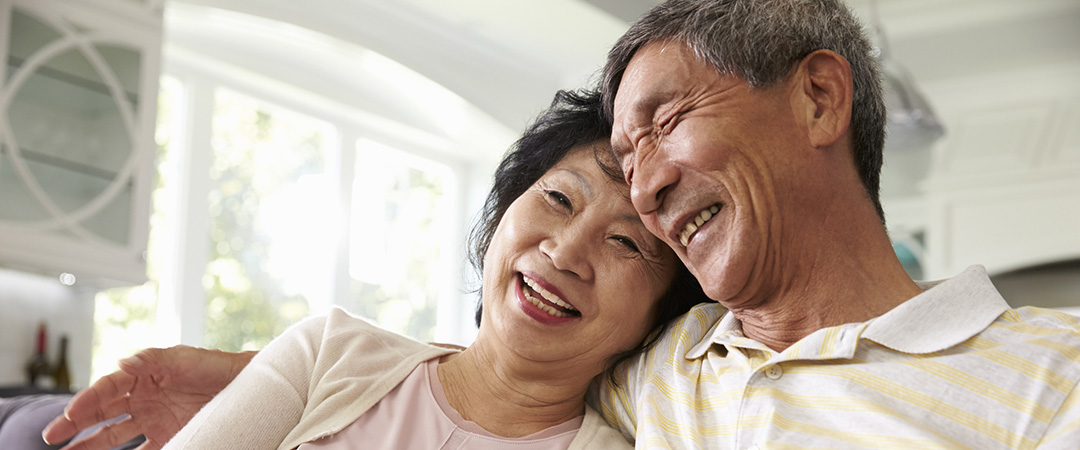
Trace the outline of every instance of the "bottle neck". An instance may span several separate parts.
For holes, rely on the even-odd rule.
[[[47,339],[46,330],[43,324],[38,330],[36,346],[36,353],[43,356],[46,352],[46,345]]]

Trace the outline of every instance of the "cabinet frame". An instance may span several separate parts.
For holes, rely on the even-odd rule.
[[[0,29],[8,31],[0,34],[0,61],[4,61],[5,69],[0,80],[0,138],[10,147],[10,116],[15,113],[9,106],[22,80],[33,73],[43,51],[51,49],[53,55],[80,48],[83,55],[97,70],[116,101],[118,81],[106,79],[112,74],[99,68],[107,62],[86,49],[96,44],[114,45],[131,49],[139,53],[138,100],[130,114],[121,111],[122,119],[126,115],[132,150],[122,167],[116,167],[117,178],[87,205],[65,212],[53,208],[46,222],[0,221],[0,265],[15,269],[52,275],[71,272],[82,282],[89,282],[102,287],[140,284],[146,281],[146,252],[156,154],[155,133],[162,41],[160,5],[152,2],[144,5],[129,2],[97,0],[0,0]],[[94,214],[94,209],[112,201],[109,194],[119,194],[129,183],[131,195],[127,218],[128,232],[125,243],[115,243],[72,228],[72,213],[88,209]],[[60,33],[61,38],[38,50],[9,78],[6,69],[9,56],[12,13],[16,10],[41,21]]]

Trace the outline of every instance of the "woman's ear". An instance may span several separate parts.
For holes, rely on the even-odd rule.
[[[807,101],[805,105],[809,141],[817,148],[827,147],[838,141],[850,128],[853,88],[851,70],[847,60],[835,52],[828,50],[818,50],[803,58],[796,72],[801,78],[801,93]]]

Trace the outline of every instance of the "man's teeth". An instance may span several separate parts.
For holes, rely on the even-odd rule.
[[[685,247],[688,245],[690,238],[703,224],[713,218],[715,214],[719,212],[720,206],[714,205],[704,210],[693,220],[688,222],[683,230],[680,234],[679,239],[682,246]]]
[[[570,311],[577,311],[577,310],[554,294],[541,287],[539,284],[527,277],[522,277],[527,286],[540,295],[547,301]],[[528,301],[551,315],[558,317],[569,317],[573,315],[566,312],[555,308],[532,296],[528,290],[522,289],[523,293]]]

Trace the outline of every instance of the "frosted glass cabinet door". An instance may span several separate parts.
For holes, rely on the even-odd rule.
[[[68,272],[107,284],[138,283],[146,277],[142,257],[145,247],[151,169],[154,150],[152,136],[156,98],[157,61],[160,50],[160,23],[155,31],[152,23],[116,23],[115,16],[77,2],[0,0],[0,29],[6,33],[0,41],[5,67],[0,85],[0,264],[48,273]]]

